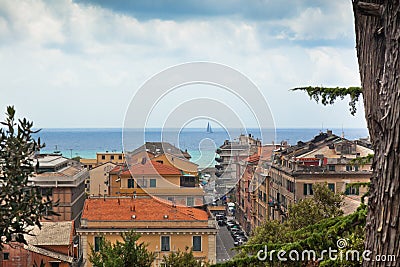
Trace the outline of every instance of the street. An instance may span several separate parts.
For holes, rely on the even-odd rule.
[[[234,248],[234,241],[231,235],[226,226],[220,226],[220,229],[217,235],[216,245],[217,255],[217,263],[227,261],[231,259],[236,253],[236,251],[231,249]]]

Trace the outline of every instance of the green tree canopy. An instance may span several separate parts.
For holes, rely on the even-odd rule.
[[[165,266],[170,267],[186,267],[188,266],[193,267],[197,267],[208,266],[208,264],[199,260],[198,260],[194,257],[192,249],[188,250],[190,249],[187,246],[183,252],[179,250],[177,252],[173,252],[171,253],[167,256],[163,255],[163,260],[165,264]]]
[[[132,231],[125,233],[121,235],[123,240],[122,242],[118,241],[116,243],[112,243],[104,238],[102,238],[99,244],[99,251],[95,251],[95,249],[92,245],[90,248],[91,251],[89,256],[89,260],[94,266],[111,267],[150,267],[155,259],[156,258],[155,253],[147,251],[147,244],[143,243],[138,243],[138,240],[141,236],[132,230]]]
[[[365,205],[361,205],[359,209],[354,213],[346,216],[342,216],[343,212],[340,209],[343,203],[342,195],[333,193],[325,184],[315,184],[313,187],[314,194],[312,198],[308,198],[290,206],[288,219],[283,223],[273,220],[265,221],[263,225],[256,228],[253,234],[246,245],[239,247],[239,252],[233,260],[223,263],[214,266],[233,266],[238,267],[243,266],[275,266],[274,263],[278,266],[318,266],[314,261],[294,261],[282,262],[276,259],[276,253],[271,261],[260,261],[257,257],[257,252],[267,246],[269,251],[275,250],[296,251],[312,250],[319,252],[330,248],[337,249],[337,241],[342,238],[346,240],[347,244],[343,251],[344,253],[348,250],[356,249],[363,252],[364,231],[366,215],[366,209]],[[360,261],[332,261],[325,256],[324,259],[318,263],[321,266],[360,266]]]

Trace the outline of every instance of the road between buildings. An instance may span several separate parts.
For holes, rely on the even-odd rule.
[[[231,249],[234,248],[234,241],[231,235],[226,226],[220,226],[220,228],[217,235],[216,245],[217,255],[217,263],[222,262],[223,262],[230,260],[235,254],[236,256],[236,251]]]

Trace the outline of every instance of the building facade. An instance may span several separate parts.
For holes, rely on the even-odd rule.
[[[108,186],[109,174],[111,170],[115,168],[117,164],[111,162],[107,162],[97,166],[89,170],[89,178],[86,182],[86,192],[91,196],[98,196],[109,195]]]
[[[139,242],[143,242],[148,244],[148,250],[156,253],[156,258],[152,266],[162,266],[163,255],[167,255],[174,251],[184,251],[186,247],[192,248],[194,256],[198,259],[208,261],[211,263],[216,263],[216,241],[217,227],[215,220],[209,219],[209,214],[203,210],[190,207],[182,207],[173,205],[161,199],[157,199],[150,197],[134,197],[110,198],[91,198],[86,200],[82,219],[81,228],[76,231],[80,234],[83,250],[84,266],[92,266],[88,260],[91,244],[95,248],[96,240],[100,238],[104,238],[112,242],[121,241],[121,233],[134,229],[138,233],[141,235]]]
[[[371,162],[361,165],[356,163],[357,158],[366,157],[374,152],[363,144],[361,144],[357,141],[351,141],[333,134],[330,130],[325,133],[321,133],[308,142],[298,142],[296,146],[291,146],[276,152],[269,173],[270,179],[269,204],[272,208],[270,215],[271,219],[285,220],[289,205],[308,197],[312,197],[313,193],[313,184],[318,183],[327,184],[330,189],[336,193],[343,193],[346,195],[361,195],[367,191],[367,188],[359,187],[351,187],[351,184],[369,182],[371,177]]]
[[[154,161],[148,161],[130,166],[130,170],[126,165],[115,167],[109,174],[109,196],[144,196],[148,195],[160,197],[177,205],[198,206],[203,205],[204,193],[203,189],[200,187],[196,176],[185,173],[175,167],[164,164]]]
[[[82,255],[79,253],[78,240],[75,234],[74,225],[72,221],[66,221],[64,222],[43,222],[40,230],[36,225],[29,234],[31,235],[25,235],[26,244],[18,243],[6,244],[1,251],[2,255],[0,258],[0,266],[7,267],[34,266],[36,263],[38,267],[43,260],[44,266],[55,267],[62,267],[79,266]]]
[[[35,159],[36,163],[36,172],[34,176],[29,178],[29,184],[40,187],[42,191],[42,195],[48,195],[53,202],[59,201],[58,206],[52,207],[54,211],[60,214],[60,216],[51,216],[50,219],[54,221],[73,221],[78,226],[80,222],[80,216],[82,212],[84,201],[86,197],[85,190],[85,180],[89,178],[89,173],[86,168],[81,167],[78,162],[74,162],[71,160],[58,155],[37,155]]]

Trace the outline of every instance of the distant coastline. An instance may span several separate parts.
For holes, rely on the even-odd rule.
[[[69,157],[95,158],[96,152],[113,151],[123,151],[122,138],[122,128],[44,128],[39,132],[33,136],[38,137],[47,145],[40,153],[51,153],[58,149],[65,157]],[[192,160],[202,167],[213,163],[215,148],[220,146],[227,139],[234,139],[241,133],[246,134],[246,131],[239,129],[230,129],[231,138],[224,129],[218,128],[213,128],[213,133],[206,133],[205,129],[199,128],[184,128],[177,137],[178,129],[170,129],[148,128],[144,139],[138,138],[136,139],[134,134],[132,135],[135,131],[143,131],[143,129],[134,129],[129,136],[131,149],[140,146],[146,141],[166,141],[178,146],[183,150],[187,149],[192,156]],[[315,128],[277,128],[275,140],[263,140],[263,143],[278,143],[284,140],[291,144],[295,144],[300,140],[305,141],[309,140],[323,130]],[[344,136],[348,139],[356,139],[368,137],[368,130],[365,128],[343,128]],[[248,128],[247,132],[260,139],[260,133],[259,129]],[[342,129],[332,128],[332,132],[340,136],[342,135]]]

